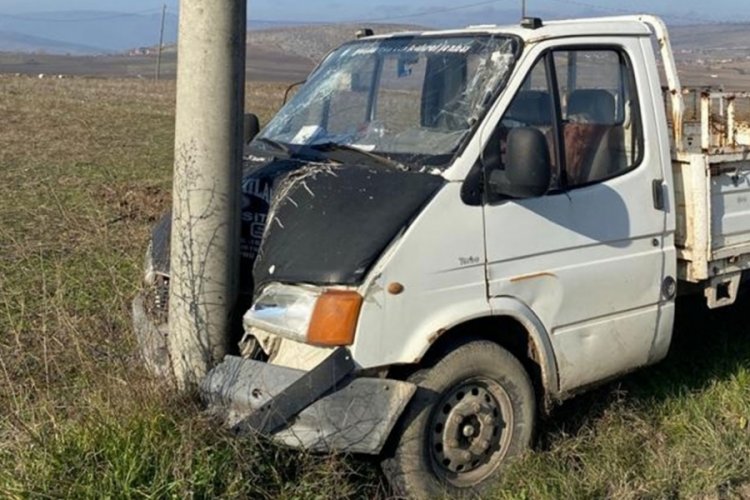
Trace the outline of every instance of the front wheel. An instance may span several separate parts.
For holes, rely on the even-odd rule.
[[[383,469],[396,493],[412,498],[432,498],[447,494],[452,496],[465,492],[481,492],[491,483],[506,460],[521,453],[530,446],[535,420],[535,399],[532,385],[528,375],[519,361],[505,349],[490,341],[475,341],[457,348],[448,354],[433,367],[415,373],[409,380],[419,387],[400,424],[400,435],[391,456],[384,460]]]

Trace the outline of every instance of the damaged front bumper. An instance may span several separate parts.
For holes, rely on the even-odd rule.
[[[223,419],[230,428],[239,434],[258,433],[270,436],[277,442],[293,447],[318,452],[332,451],[369,454],[380,453],[394,425],[416,391],[416,385],[396,380],[353,376],[354,364],[347,349],[339,348],[313,369],[307,372],[258,361],[229,356],[208,374],[201,385],[201,392],[211,411]]]
[[[163,320],[153,314],[153,306],[146,305],[153,302],[148,293],[141,292],[133,299],[131,311],[132,315],[133,329],[138,343],[140,354],[145,366],[150,373],[158,377],[167,378],[172,375],[167,343],[168,327],[165,316]]]

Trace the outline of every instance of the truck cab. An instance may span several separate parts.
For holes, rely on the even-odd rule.
[[[363,37],[331,52],[292,99],[247,147],[243,248],[252,302],[243,319],[242,356],[230,356],[207,376],[201,388],[208,404],[236,431],[265,433],[286,444],[315,451],[343,451],[379,455],[395,491],[418,498],[486,488],[507,461],[530,446],[537,416],[580,390],[662,359],[669,349],[680,270],[676,237],[686,189],[676,189],[672,157],[683,151],[681,129],[670,129],[652,40],[659,39],[672,97],[681,95],[664,25],[657,17],[643,16],[548,22],[527,18],[518,26],[475,26],[459,30]],[[670,111],[679,118],[681,100],[673,100]],[[733,284],[742,268],[734,266],[729,282]]]

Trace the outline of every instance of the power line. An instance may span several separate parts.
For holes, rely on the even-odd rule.
[[[489,0],[451,7],[431,9],[411,14],[402,14],[372,18],[343,20],[339,21],[311,20],[302,21],[271,19],[261,19],[253,18],[249,19],[249,24],[284,25],[297,25],[301,26],[310,25],[339,25],[389,21],[421,17],[479,7],[513,0]],[[582,7],[608,13],[634,15],[643,14],[647,12],[623,8],[601,6],[588,2],[576,0],[547,0],[557,3]],[[719,21],[681,14],[667,13],[660,13],[647,9],[648,13],[655,14],[663,18],[668,19],[687,21],[700,24],[719,24],[748,22],[743,20]],[[514,0],[523,2],[521,6],[522,12],[528,13],[525,0]]]
[[[297,25],[301,26],[314,25],[329,25],[349,23],[355,23],[360,21],[335,22],[329,21],[308,20],[304,21],[273,19],[266,19],[248,18],[248,24],[256,24],[277,25],[286,26]]]
[[[370,18],[362,18],[336,21],[320,20],[308,20],[302,21],[275,19],[263,19],[251,18],[247,21],[251,24],[282,25],[337,25],[379,22],[417,18],[475,8],[500,3],[521,1],[525,4],[525,0],[486,0],[450,7],[429,9],[409,14],[401,14]],[[44,17],[29,15],[0,14],[0,19],[5,18],[19,21],[32,22],[59,23],[82,23],[116,19],[159,13],[163,8],[157,8],[140,11],[114,13],[99,16],[74,18]],[[607,13],[637,15],[645,12],[631,9],[603,6],[580,0],[546,0],[554,3],[583,7]],[[742,23],[746,20],[719,21],[680,14],[669,13],[665,12],[661,13],[647,9],[649,13],[655,14],[666,19],[672,19],[704,24]],[[164,14],[178,15],[178,13],[168,9]]]
[[[376,22],[417,17],[429,16],[432,15],[478,7],[509,1],[510,0],[488,0],[490,1],[485,1],[451,7],[427,10],[412,14],[406,14],[382,17],[378,18],[372,18],[365,20],[355,20],[349,22]]]
[[[669,19],[693,22],[699,24],[725,24],[730,23],[734,24],[747,22],[743,20],[720,21],[686,15],[663,12],[655,12],[650,9],[640,11],[629,9],[614,7],[608,7],[597,5],[583,1],[577,0],[548,0],[550,1],[563,4],[580,6],[604,12],[619,14],[636,15],[648,13],[653,14],[665,19]]]
[[[486,1],[477,2],[450,7],[429,9],[409,14],[400,14],[388,16],[369,18],[363,18],[335,21],[313,20],[300,21],[271,19],[262,19],[252,18],[248,20],[252,24],[289,25],[335,25],[365,23],[379,22],[406,19],[418,17],[422,17],[468,9],[485,6],[493,4],[518,1],[519,0],[484,0]]]
[[[263,24],[337,24],[360,23],[378,22],[429,16],[479,7],[506,2],[514,0],[485,0],[483,1],[449,7],[429,9],[409,14],[402,14],[363,19],[356,19],[336,21],[312,20],[298,22],[273,19],[250,19],[250,23]],[[49,18],[25,15],[0,14],[0,17],[16,20],[32,22],[74,23],[79,22],[88,22],[130,17],[146,14],[160,12],[160,8],[124,13],[116,13],[93,17],[70,18],[48,17]],[[169,10],[168,14],[176,14]]]
[[[159,12],[161,8],[140,11],[124,13],[126,12],[108,14],[94,17],[69,18],[53,17],[49,18],[27,15],[0,14],[0,18],[5,18],[19,21],[34,22],[57,23],[74,23],[89,22],[122,18],[129,17],[134,17],[146,14]]]

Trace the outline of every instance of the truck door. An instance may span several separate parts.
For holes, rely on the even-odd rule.
[[[654,191],[662,188],[664,157],[653,112],[654,100],[637,39],[623,45],[621,38],[618,45],[554,47],[541,54],[502,117],[486,156],[496,155],[497,161],[484,163],[503,170],[505,139],[513,127],[535,127],[546,136],[553,167],[551,190],[542,197],[515,200],[489,193],[485,208],[488,290],[494,309],[509,297],[522,301],[536,314],[549,332],[557,361],[561,392],[568,391],[658,360],[665,355],[671,333],[673,305],[669,291],[666,298],[661,290],[675,274],[675,253],[667,211]]]

